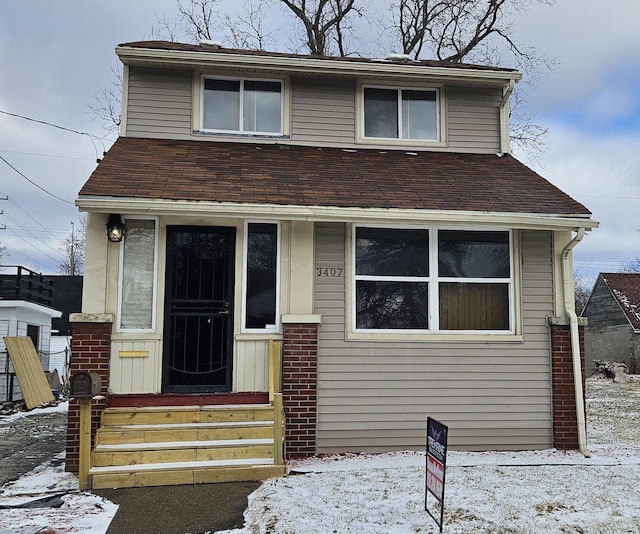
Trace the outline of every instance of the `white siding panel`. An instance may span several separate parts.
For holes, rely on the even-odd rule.
[[[147,69],[137,69],[131,68],[130,72],[127,114],[127,136],[190,138],[192,131],[192,76],[190,72],[174,71],[166,71]]]
[[[346,279],[316,277],[315,312],[322,315],[319,337],[318,380],[318,453],[361,450],[373,452],[423,447],[426,416],[436,417],[450,427],[450,443],[453,448],[482,450],[491,449],[536,449],[550,447],[552,440],[549,334],[544,318],[552,311],[551,233],[529,231],[521,234],[523,335],[524,341],[500,342],[359,341],[345,339]],[[345,266],[345,225],[327,223],[316,225],[316,266],[323,268]]]

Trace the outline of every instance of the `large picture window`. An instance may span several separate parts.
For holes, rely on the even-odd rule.
[[[389,330],[445,332],[511,332],[513,323],[513,280],[511,235],[509,231],[486,231],[444,230],[420,228],[381,228],[356,226],[354,232],[353,247],[354,273],[354,318],[355,330]]]
[[[203,78],[203,117],[202,121],[203,129],[208,131],[276,135],[282,133],[282,81],[230,79]]]
[[[121,258],[119,302],[119,330],[153,330],[155,326],[156,255],[156,220],[131,219],[125,219],[126,235],[121,245]]]
[[[438,92],[435,90],[383,88],[375,87],[363,87],[364,122],[364,138],[373,138],[421,140],[437,141],[439,137],[438,118]]]
[[[246,223],[245,273],[244,330],[261,330],[274,331],[276,327],[278,310],[279,262],[278,224],[272,223]]]

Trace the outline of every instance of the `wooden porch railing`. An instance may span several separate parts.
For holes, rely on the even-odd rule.
[[[282,341],[273,339],[269,339],[268,346],[269,397],[269,401],[273,405],[274,411],[274,463],[277,465],[285,465],[285,445],[284,441],[285,429],[285,421],[281,389],[282,387]]]

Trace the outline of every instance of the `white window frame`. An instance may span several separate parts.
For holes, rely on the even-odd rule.
[[[358,137],[361,142],[372,143],[415,145],[444,146],[443,135],[445,128],[443,122],[444,113],[443,110],[443,88],[438,86],[402,85],[391,85],[362,83],[359,87],[358,92],[358,104],[357,108],[360,116],[358,122]],[[435,92],[436,98],[435,106],[436,110],[436,139],[425,139],[405,138],[401,137],[402,131],[402,90],[415,91],[430,91]],[[364,110],[365,102],[364,91],[369,88],[374,89],[380,89],[395,90],[398,94],[397,104],[398,132],[398,137],[365,137],[365,114]]]
[[[352,225],[350,240],[350,254],[351,260],[350,273],[352,281],[350,295],[351,333],[358,334],[366,334],[374,337],[378,334],[391,334],[403,336],[428,335],[433,336],[438,335],[449,336],[457,338],[464,336],[507,336],[512,337],[517,334],[517,306],[515,289],[517,277],[515,266],[516,247],[513,230],[507,228],[485,227],[457,227],[430,225],[386,225],[361,223]],[[389,229],[419,229],[428,231],[429,241],[429,275],[425,277],[396,277],[384,276],[356,275],[356,231],[358,227]],[[357,288],[357,280],[372,280],[418,282],[428,283],[428,329],[371,329],[357,328],[356,322]],[[438,273],[438,247],[439,239],[438,234],[440,230],[445,231],[449,230],[466,232],[483,231],[507,232],[509,238],[510,272],[509,278],[474,278],[440,277]],[[509,312],[509,329],[501,330],[441,330],[439,326],[439,286],[441,282],[496,284],[494,283],[508,284]]]
[[[154,235],[153,274],[153,281],[151,319],[151,328],[143,329],[124,328],[121,326],[123,297],[124,249],[126,237],[126,231],[124,237],[119,246],[118,279],[118,291],[116,321],[116,332],[123,333],[152,333],[156,332],[157,318],[158,271],[158,254],[159,232],[159,217],[130,216],[122,216],[125,229],[127,220],[140,220],[153,221],[155,230]]]
[[[246,136],[255,136],[282,137],[285,133],[285,97],[286,85],[284,79],[276,78],[251,78],[220,76],[207,74],[200,77],[199,120],[199,130],[206,133],[211,133]],[[274,82],[280,84],[280,132],[246,131],[242,129],[243,123],[243,106],[244,82]],[[238,113],[240,130],[230,130],[205,128],[204,124],[205,102],[205,79],[217,80],[240,81],[240,93]]]
[[[280,310],[281,268],[282,236],[281,222],[272,220],[245,220],[243,227],[243,246],[242,269],[242,278],[241,333],[275,333],[279,332],[280,326]],[[271,224],[276,225],[276,237],[277,241],[276,254],[276,283],[275,314],[276,322],[272,325],[268,325],[264,328],[246,328],[247,298],[248,250],[249,224]]]

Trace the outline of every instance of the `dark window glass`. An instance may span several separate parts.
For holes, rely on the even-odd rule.
[[[393,89],[364,88],[364,133],[365,137],[389,138],[399,138],[398,123],[398,91]]]
[[[245,327],[253,329],[263,329],[270,325],[276,325],[276,299],[277,263],[277,224],[249,223],[248,227],[247,246],[247,257],[246,320]]]
[[[509,291],[508,284],[478,283],[439,283],[439,312],[440,330],[509,330]]]
[[[421,229],[401,229],[367,228],[361,227],[356,229],[356,275],[395,276],[429,276],[429,252],[428,231]]]
[[[479,278],[506,278],[510,277],[509,233],[502,231],[453,231],[447,230],[438,232],[438,255],[439,276],[444,277]]]
[[[428,284],[424,282],[403,282],[369,281],[358,280],[356,284],[356,328],[361,329],[428,329]]]

